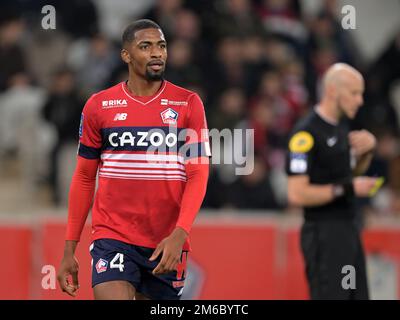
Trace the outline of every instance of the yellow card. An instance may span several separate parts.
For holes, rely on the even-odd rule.
[[[382,186],[383,185],[385,180],[384,177],[379,177],[376,181],[375,185],[374,186],[371,190],[369,194],[369,198],[370,197],[374,196],[377,192]]]

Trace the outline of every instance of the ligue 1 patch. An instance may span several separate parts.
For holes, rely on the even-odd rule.
[[[290,172],[295,173],[306,173],[308,165],[307,164],[307,155],[303,153],[291,153],[290,156]]]
[[[160,113],[163,123],[168,124],[176,124],[177,122],[178,117],[178,113],[174,110],[170,108],[167,109]]]
[[[81,115],[79,129],[79,137],[82,137],[83,133],[83,128],[84,114],[82,113]]]
[[[108,261],[104,260],[105,259],[100,258],[96,264],[96,269],[97,273],[101,273],[106,271],[108,266]]]
[[[292,136],[291,140],[290,138],[289,146],[289,150],[294,153],[305,153],[311,150],[314,144],[314,140],[312,135],[309,132],[305,131],[301,131]]]

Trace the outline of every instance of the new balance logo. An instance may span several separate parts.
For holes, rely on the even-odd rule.
[[[126,120],[127,116],[127,113],[117,113],[114,118],[114,121],[122,120]]]
[[[127,100],[123,99],[120,99],[116,100],[103,100],[102,103],[102,108],[106,108],[121,107],[126,107],[127,105]]]

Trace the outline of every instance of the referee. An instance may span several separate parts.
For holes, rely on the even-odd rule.
[[[361,176],[369,166],[376,143],[375,137],[367,130],[349,131],[349,119],[353,119],[363,102],[364,80],[359,72],[347,64],[339,63],[328,68],[323,80],[323,95],[320,104],[296,125],[289,140],[286,170],[288,175],[288,199],[290,204],[304,208],[304,222],[301,232],[301,246],[304,258],[311,299],[341,299],[345,300],[369,298],[366,271],[365,258],[356,221],[355,197],[367,197],[374,188],[377,182],[376,178]],[[350,287],[343,284],[350,273],[346,270],[353,270],[352,283]]]

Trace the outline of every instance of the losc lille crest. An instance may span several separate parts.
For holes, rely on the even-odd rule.
[[[162,120],[164,124],[173,124],[173,125],[177,124],[178,114],[176,111],[170,108],[167,109],[160,113]]]
[[[100,258],[96,264],[96,269],[97,273],[101,273],[106,271],[108,266],[108,261],[105,260]]]

